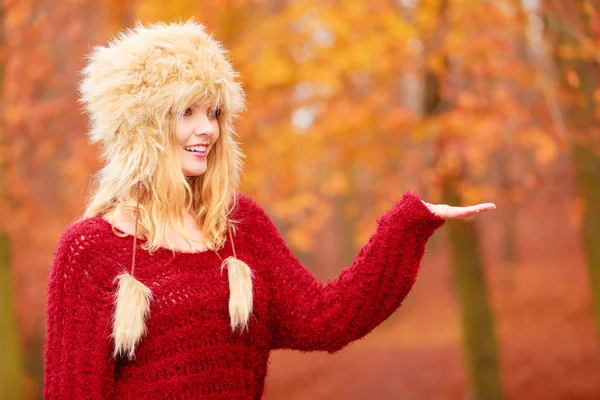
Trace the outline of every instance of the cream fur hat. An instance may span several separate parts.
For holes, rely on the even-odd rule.
[[[191,105],[202,100],[221,109],[220,130],[232,130],[232,122],[244,108],[244,94],[240,84],[236,81],[237,75],[227,58],[227,50],[207,33],[203,25],[191,20],[184,23],[155,23],[146,27],[139,23],[132,29],[127,29],[110,41],[107,47],[96,46],[88,57],[88,63],[82,72],[83,78],[79,87],[81,100],[90,116],[91,126],[89,137],[91,143],[102,142],[105,148],[105,158],[117,164],[123,174],[130,174],[137,170],[151,175],[156,169],[160,159],[159,152],[165,149],[165,128],[170,114],[181,114]]]
[[[156,23],[146,26],[139,23],[132,29],[125,30],[109,42],[108,47],[96,46],[88,57],[88,63],[82,72],[83,78],[79,87],[81,99],[90,117],[91,127],[89,135],[90,143],[102,142],[103,156],[107,163],[102,172],[108,181],[128,182],[117,195],[137,188],[138,208],[140,200],[140,186],[157,171],[168,145],[167,133],[171,131],[174,118],[195,103],[204,102],[219,110],[220,141],[224,139],[229,169],[226,175],[228,180],[237,181],[240,153],[233,138],[233,121],[244,108],[244,94],[240,84],[236,81],[237,75],[227,58],[227,51],[207,33],[203,25],[191,20],[184,23]],[[115,312],[113,320],[114,356],[126,354],[132,359],[136,346],[146,332],[146,320],[150,315],[151,290],[134,277],[138,219],[139,211],[136,216],[131,273],[124,272],[115,278],[118,286],[115,296]],[[228,269],[230,291],[229,308],[232,330],[246,327],[252,308],[252,273],[248,266],[236,257],[230,225],[227,226],[234,255],[225,259],[221,267]]]

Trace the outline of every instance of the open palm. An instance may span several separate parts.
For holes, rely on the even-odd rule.
[[[496,209],[496,205],[493,203],[484,203],[470,206],[462,207],[457,207],[444,204],[431,204],[423,201],[423,205],[424,203],[432,213],[444,219],[459,219],[468,217],[479,213],[485,211]]]

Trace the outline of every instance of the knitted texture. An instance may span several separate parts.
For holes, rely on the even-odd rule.
[[[230,241],[219,251],[190,252],[178,251],[173,259],[171,250],[162,247],[151,255],[139,247],[136,253],[136,278],[150,288],[153,294],[146,334],[138,345],[135,359],[112,358],[111,329],[116,276],[130,267],[133,236],[120,237],[113,234],[110,223],[99,216],[81,219],[69,226],[60,239],[49,276],[46,307],[47,323],[44,363],[45,375],[44,398],[53,399],[258,399],[262,397],[270,349],[320,350],[335,352],[370,332],[398,308],[415,281],[427,240],[444,221],[429,211],[416,194],[407,192],[394,206],[377,219],[377,229],[350,265],[335,279],[325,284],[320,283],[295,257],[266,213],[252,200],[241,193],[233,218],[239,222],[238,234],[234,238],[237,256],[251,267],[253,276],[254,307],[247,330],[232,332],[228,310],[229,293],[227,275],[220,270],[221,260],[233,254]]]

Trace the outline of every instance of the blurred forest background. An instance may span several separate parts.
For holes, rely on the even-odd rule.
[[[399,311],[367,337],[335,355],[317,353],[273,352],[265,399],[600,399],[600,34],[600,0],[63,0],[3,0],[0,18],[1,81],[0,172],[0,399],[40,399],[43,364],[45,282],[60,234],[81,212],[92,174],[98,169],[98,149],[86,143],[87,123],[74,91],[85,56],[93,45],[106,43],[113,34],[137,21],[182,20],[195,16],[229,49],[248,96],[248,110],[237,125],[243,149],[247,155],[243,189],[269,212],[296,253],[322,282],[335,277],[350,262],[375,228],[375,219],[409,188],[428,201],[458,204],[495,201],[499,210],[464,222],[449,223],[432,238],[416,286]]]

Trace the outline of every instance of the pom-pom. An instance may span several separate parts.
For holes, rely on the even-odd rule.
[[[252,279],[252,272],[248,265],[242,261],[232,256],[224,260],[221,266],[221,273],[226,266],[228,273],[228,279],[230,292],[229,305],[229,310],[231,327],[233,331],[239,328],[240,330],[247,329],[250,313],[251,315],[253,304]]]
[[[118,283],[118,288],[115,297],[115,309],[113,323],[113,331],[112,336],[114,340],[114,347],[113,358],[125,354],[131,360],[134,355],[135,348],[138,343],[146,332],[146,321],[150,313],[150,303],[152,299],[152,294],[150,289],[133,276],[125,272],[114,278]]]

